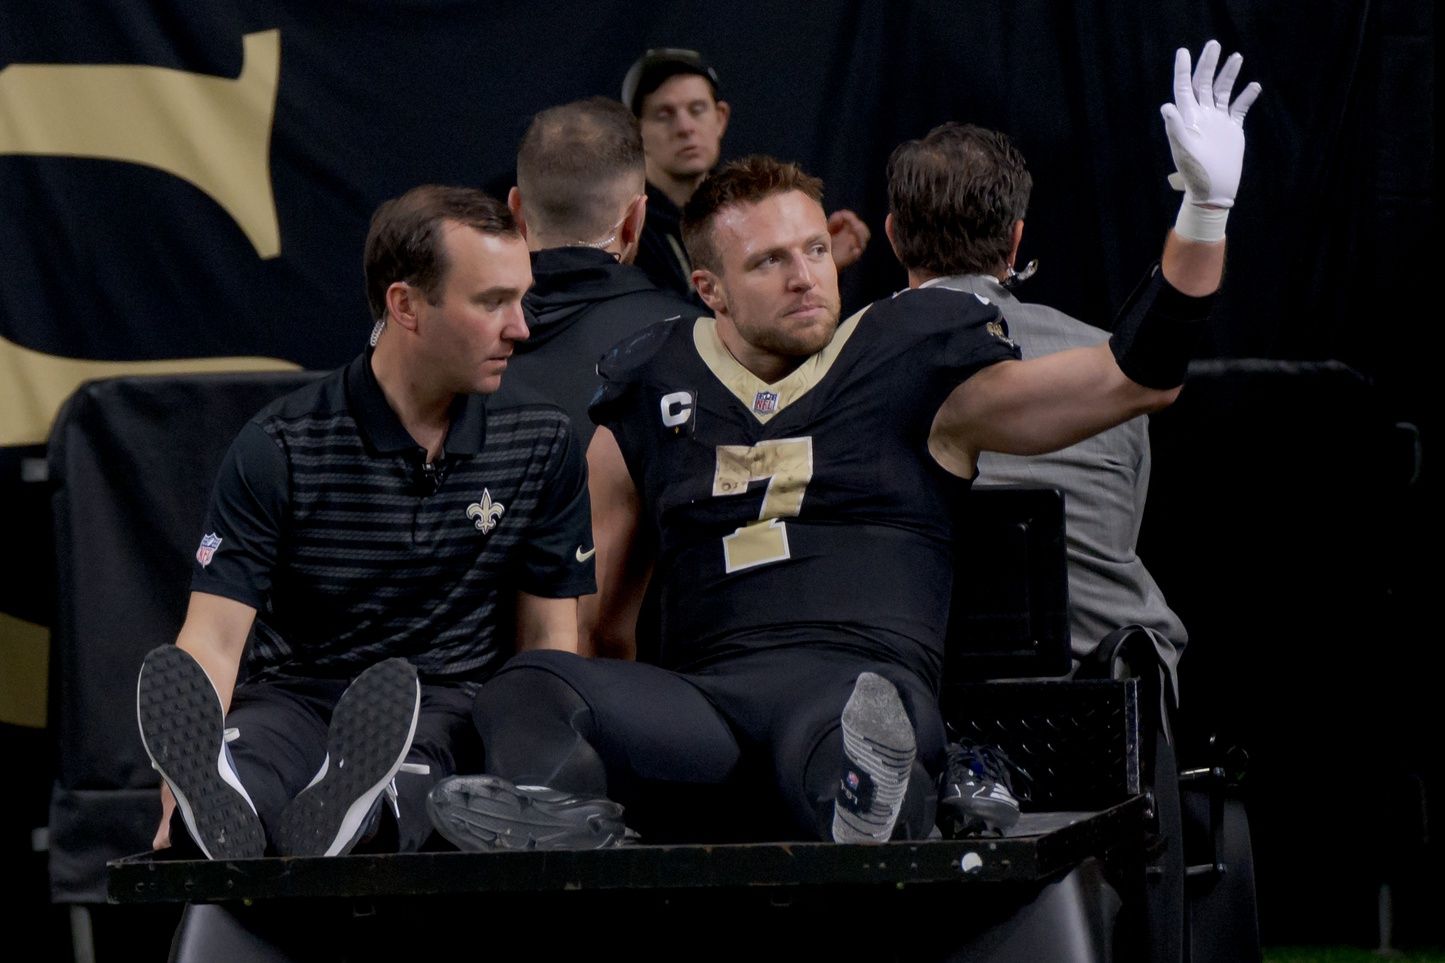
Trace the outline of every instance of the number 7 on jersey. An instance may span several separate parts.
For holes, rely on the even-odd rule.
[[[751,446],[716,446],[716,467],[712,495],[717,496],[745,494],[751,481],[767,479],[768,483],[757,521],[743,525],[722,539],[726,572],[733,572],[790,558],[786,524],[780,519],[799,516],[805,492],[813,473],[812,437],[767,440]]]

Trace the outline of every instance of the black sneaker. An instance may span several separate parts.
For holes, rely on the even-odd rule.
[[[420,687],[415,668],[404,659],[393,658],[369,667],[346,690],[334,709],[328,733],[326,758],[312,782],[287,805],[281,816],[277,842],[278,851],[287,856],[330,856],[347,854],[375,823],[384,794],[407,756],[415,733],[420,703]]]
[[[894,685],[873,672],[862,672],[841,716],[844,751],[844,769],[835,799],[832,837],[836,843],[872,843],[889,841],[899,816],[916,753],[915,731]]]
[[[231,764],[227,743],[235,737],[235,730],[225,730],[220,698],[207,674],[191,655],[173,644],[160,646],[145,656],[137,681],[137,716],[142,742],[152,765],[169,786],[188,832],[207,858],[228,860],[261,857],[265,849],[265,835],[254,805]]]
[[[623,824],[623,806],[611,800],[581,796],[538,786],[517,786],[503,778],[490,775],[452,776],[437,783],[428,795],[427,808],[432,824],[442,836],[464,851],[593,849],[632,844],[638,837]]]
[[[965,742],[948,744],[947,765],[940,789],[938,803],[938,825],[944,837],[953,838],[986,834],[1000,835],[1017,823],[1020,815],[1019,799],[1014,788],[1014,775],[1027,778],[1027,773],[1012,763],[1004,753],[996,747]]]

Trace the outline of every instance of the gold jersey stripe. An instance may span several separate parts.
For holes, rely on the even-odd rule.
[[[718,333],[716,319],[709,317],[697,318],[694,329],[694,344],[701,358],[717,379],[763,424],[803,396],[824,378],[854,332],[862,316],[869,309],[865,307],[839,325],[830,343],[781,380],[771,384],[764,382],[738,362],[727,348]],[[772,411],[759,412],[753,407],[757,395],[763,391],[776,393],[778,397]]]

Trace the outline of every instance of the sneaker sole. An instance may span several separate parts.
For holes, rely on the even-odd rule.
[[[278,851],[287,856],[330,856],[346,854],[356,844],[385,788],[398,771],[410,749],[419,714],[420,688],[415,668],[403,659],[390,659],[368,668],[345,690],[333,713],[327,739],[327,758],[317,778],[288,804],[281,816],[277,842]]]
[[[264,855],[265,835],[253,804],[228,761],[224,740],[224,721],[218,694],[203,668],[190,655],[174,645],[164,645],[146,654],[137,682],[137,716],[142,742],[153,767],[170,787],[183,820],[194,841],[209,859],[248,859]]]
[[[1020,817],[1020,811],[1016,803],[1011,805],[1004,801],[970,797],[940,799],[938,805],[938,821],[946,837],[951,838],[989,833],[1001,835],[1016,824]]]
[[[916,740],[912,724],[893,684],[875,673],[865,672],[860,674],[842,714],[842,731],[846,765],[867,774],[874,784],[871,805],[856,813],[840,801],[835,802],[832,835],[835,842],[872,843],[887,841],[891,836],[903,802],[916,753]]]
[[[595,849],[624,844],[627,832],[623,822],[623,806],[610,800],[588,798],[540,787],[518,787],[498,776],[454,776],[438,783],[428,796],[427,807],[432,824],[442,835],[460,849],[468,851]]]

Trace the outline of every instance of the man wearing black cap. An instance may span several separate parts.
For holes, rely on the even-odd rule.
[[[655,48],[649,50],[631,66],[623,81],[621,99],[639,119],[646,160],[648,214],[635,264],[660,287],[696,299],[691,281],[692,265],[683,247],[681,232],[681,209],[717,163],[730,115],[729,103],[718,99],[719,79],[716,72],[696,51],[677,48]],[[871,233],[853,211],[840,209],[829,216],[828,224],[833,240],[833,258],[840,268],[858,261]]]

